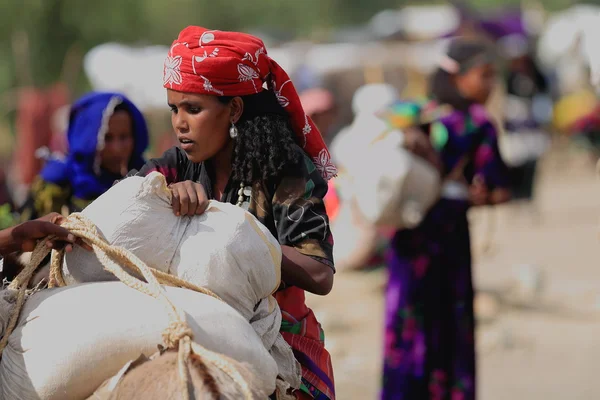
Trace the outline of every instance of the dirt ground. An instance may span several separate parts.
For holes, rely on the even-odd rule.
[[[474,272],[478,295],[477,303],[478,389],[479,400],[587,400],[600,398],[600,379],[596,379],[596,361],[600,359],[600,275],[597,263],[600,244],[599,227],[600,181],[596,178],[595,167],[583,153],[552,150],[544,159],[540,167],[536,205],[532,207],[513,204],[493,209],[474,210],[470,215],[473,230]],[[380,376],[385,271],[363,272],[341,272],[337,273],[334,291],[327,297],[310,297],[309,302],[322,322],[334,363],[337,398],[343,400],[377,399]]]

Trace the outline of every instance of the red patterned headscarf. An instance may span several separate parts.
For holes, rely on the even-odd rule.
[[[164,87],[182,92],[224,96],[240,96],[254,94],[264,90],[263,83],[274,92],[280,104],[287,112],[290,117],[293,129],[304,150],[312,159],[318,169],[327,181],[336,175],[337,170],[330,160],[330,155],[319,131],[310,118],[304,112],[297,92],[287,73],[274,61],[268,55],[263,41],[256,37],[243,33],[212,30],[195,26],[191,26],[184,29],[173,43],[164,65]]]

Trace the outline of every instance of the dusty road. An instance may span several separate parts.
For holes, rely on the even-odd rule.
[[[596,177],[594,168],[581,153],[550,153],[542,163],[538,187],[537,214],[530,209],[511,205],[498,208],[494,211],[477,210],[471,214],[474,240],[475,276],[481,306],[478,315],[478,384],[479,400],[583,400],[600,399],[600,382],[596,370],[600,354],[600,270],[599,261],[600,182]],[[338,273],[333,293],[325,298],[311,297],[309,301],[323,322],[329,347],[333,355],[338,399],[343,400],[364,400],[377,398],[380,374],[384,271],[366,273]],[[490,230],[492,239],[486,252]]]

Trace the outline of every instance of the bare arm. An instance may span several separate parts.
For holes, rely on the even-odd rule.
[[[66,244],[70,248],[76,241],[75,237],[69,233],[66,229],[60,227],[63,217],[55,212],[46,216],[36,220],[26,222],[0,231],[0,254],[4,256],[16,251],[33,251],[38,241],[52,235],[58,237],[55,241],[47,243],[49,247],[60,248]]]
[[[491,191],[489,198],[489,204],[492,205],[500,204],[508,202],[511,199],[512,195],[509,189],[499,188]]]
[[[443,170],[442,162],[438,154],[433,147],[428,136],[418,128],[408,128],[403,131],[404,135],[404,143],[403,145],[406,149],[428,162],[440,172]]]
[[[497,188],[489,190],[484,181],[482,176],[476,176],[469,188],[471,204],[475,206],[490,205],[495,205],[507,202],[511,199],[511,194],[510,190],[503,188]]]
[[[332,290],[334,273],[331,267],[318,261],[313,258],[302,254],[292,247],[288,246],[281,246],[283,255],[282,260],[282,280],[288,286],[295,286],[318,295],[327,295]]]

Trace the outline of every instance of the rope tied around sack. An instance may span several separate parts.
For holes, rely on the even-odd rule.
[[[179,321],[172,321],[162,334],[163,342],[167,348],[175,348],[182,338],[187,337],[193,338],[193,332],[186,322]]]
[[[98,232],[95,225],[79,212],[70,215],[62,226],[90,246],[104,268],[128,286],[161,301],[172,321],[162,334],[164,345],[170,349],[178,349],[178,366],[182,390],[182,399],[190,400],[190,383],[188,365],[188,357],[193,352],[205,361],[211,363],[228,375],[240,388],[246,400],[253,400],[249,385],[233,364],[220,354],[209,350],[193,341],[193,331],[186,322],[185,313],[172,303],[161,285],[165,285],[189,289],[221,300],[219,296],[207,289],[193,284],[169,274],[151,268],[131,252],[121,247],[110,245]],[[8,343],[8,339],[15,328],[26,297],[28,285],[37,269],[51,250],[46,245],[46,241],[42,240],[37,245],[28,264],[9,285],[8,290],[17,290],[17,300],[6,330],[0,342],[0,356]],[[62,271],[65,250],[52,250],[49,287],[67,286]],[[131,274],[144,276],[145,282]]]

